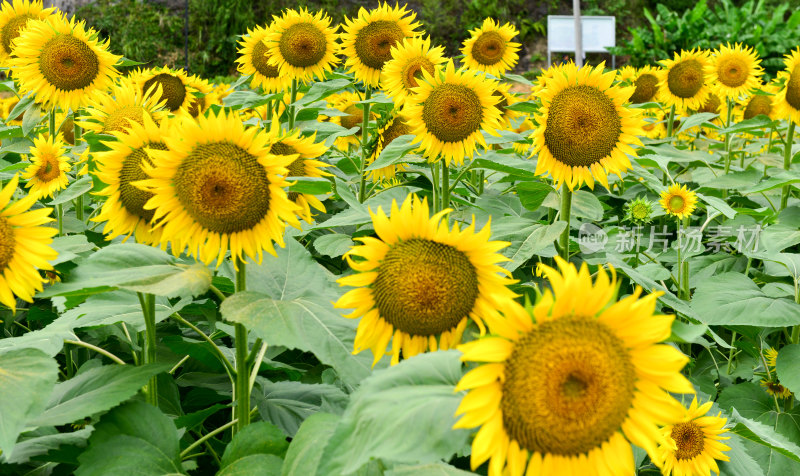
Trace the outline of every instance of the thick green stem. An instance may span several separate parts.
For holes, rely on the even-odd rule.
[[[724,141],[726,158],[725,161],[725,175],[729,172],[732,160],[731,143],[731,133],[726,131]],[[730,98],[726,98],[727,106],[727,113],[726,128],[730,128],[732,120],[733,105]]]
[[[156,340],[155,317],[155,295],[142,293],[137,293],[141,305],[145,323],[145,340],[143,352],[143,364],[151,364],[156,362]],[[153,405],[158,407],[158,401],[157,380],[155,375],[148,382],[146,394],[147,401]]]
[[[363,106],[363,112],[361,132],[361,142],[362,148],[361,153],[360,176],[359,197],[359,201],[363,203],[366,199],[366,179],[365,172],[367,156],[367,150],[369,142],[368,128],[370,108],[370,103],[367,102],[362,104]],[[371,98],[371,88],[366,86],[364,97],[366,102]]]
[[[441,178],[442,208],[443,210],[449,207],[450,197],[449,173],[449,169],[446,161],[443,158],[441,161],[441,174],[442,174]]]
[[[561,250],[561,256],[565,261],[569,260],[570,223],[570,219],[572,202],[572,190],[565,186],[562,186],[561,199],[561,207],[560,212],[561,216],[561,220],[566,222],[566,226],[560,237],[559,241]]]
[[[73,115],[73,120],[74,126],[73,130],[74,134],[74,146],[79,146],[82,138],[82,129],[78,122],[79,118],[79,112],[74,110]],[[83,195],[81,195],[76,198],[75,202],[76,218],[81,221],[85,220],[84,219],[84,210]]]
[[[290,104],[288,108],[289,115],[288,122],[288,130],[291,131],[294,129],[295,119],[295,114],[296,112],[294,104],[296,100],[297,94],[298,83],[296,79],[292,79],[292,83],[290,97]]]
[[[63,236],[63,207],[60,203],[56,205],[57,230],[57,236]]]
[[[440,183],[439,178],[439,168],[437,162],[430,162],[429,164],[431,172],[432,185],[431,189],[432,193],[432,207],[435,212],[441,211],[440,196],[441,194],[439,188]]]
[[[668,116],[667,125],[667,138],[671,141],[673,134],[673,129],[675,114],[675,105],[672,105]],[[666,187],[668,179],[668,175],[665,173],[662,179],[662,182]]]
[[[735,343],[737,336],[737,332],[733,331],[731,342],[731,347],[729,351],[728,360],[726,371],[726,375],[730,375],[732,371],[732,362],[735,355]]]
[[[56,129],[56,112],[55,108],[54,108],[50,110],[49,115],[49,135],[51,139],[55,139]]]
[[[788,171],[791,165],[793,137],[795,128],[795,122],[790,121],[787,133],[784,152],[784,169]],[[782,190],[781,197],[781,204],[780,209],[781,211],[787,207],[791,186],[792,185],[785,185]]]
[[[233,433],[240,431],[250,423],[250,396],[248,358],[249,351],[248,346],[248,333],[246,328],[243,324],[235,323],[236,377],[234,397],[235,401],[235,417],[238,421]],[[244,261],[234,257],[236,261],[236,292],[246,291],[246,266]]]

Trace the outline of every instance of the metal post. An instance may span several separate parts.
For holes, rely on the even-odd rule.
[[[576,66],[581,67],[583,66],[583,58],[582,35],[581,10],[580,0],[573,0],[573,6],[575,26],[575,62]]]
[[[185,51],[185,69],[188,74],[189,68],[189,0],[185,0],[185,20],[184,29]]]

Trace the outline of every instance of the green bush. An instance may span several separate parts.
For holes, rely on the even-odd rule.
[[[738,7],[730,0],[720,0],[712,7],[708,7],[706,0],[701,0],[692,9],[679,13],[661,4],[657,4],[655,17],[647,7],[643,12],[650,25],[628,29],[632,40],[614,49],[615,55],[629,55],[631,64],[638,67],[666,58],[672,58],[673,52],[695,48],[717,48],[720,44],[737,42],[754,47],[763,60],[762,65],[770,78],[783,68],[782,56],[800,44],[800,12],[790,7],[788,2],[769,6],[763,1],[748,0]]]

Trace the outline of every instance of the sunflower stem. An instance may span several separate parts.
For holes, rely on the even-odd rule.
[[[288,124],[288,130],[291,131],[294,129],[295,119],[295,112],[296,112],[294,103],[296,102],[298,84],[297,79],[293,79],[292,81],[290,97],[290,104],[288,108],[289,113]]]
[[[569,261],[570,222],[571,209],[572,203],[572,190],[565,186],[563,186],[561,196],[561,209],[560,207],[561,220],[566,222],[566,226],[559,239],[561,255],[565,261]]]
[[[732,362],[734,357],[735,347],[735,343],[737,336],[737,332],[733,330],[731,342],[731,347],[729,351],[728,360],[726,371],[726,375],[730,375],[732,371]]]
[[[440,194],[439,187],[440,182],[439,179],[439,168],[437,162],[429,162],[432,177],[432,185],[431,189],[432,195],[432,207],[435,213],[441,210],[439,198]]]
[[[690,294],[689,271],[689,262],[684,255],[684,260],[681,265],[681,267],[678,272],[681,273],[681,283],[683,286],[683,296],[686,301],[690,300]],[[683,218],[682,225],[685,231],[689,225],[689,216]]]
[[[56,112],[55,107],[50,110],[49,115],[49,135],[52,140],[55,137],[56,125]]]
[[[76,147],[79,145],[82,138],[82,129],[78,122],[79,118],[79,111],[73,111],[73,121],[74,125],[73,129],[74,137],[74,146]],[[84,210],[83,195],[78,195],[80,196],[76,197],[75,204],[76,218],[82,222],[83,222],[84,218]]]
[[[233,431],[235,433],[245,428],[250,423],[250,395],[248,361],[248,333],[246,328],[243,324],[235,323],[236,371],[236,378],[234,396],[234,414],[237,424]],[[241,292],[246,290],[246,266],[244,260],[234,257],[236,270],[236,292]]]
[[[155,317],[155,295],[147,293],[137,293],[142,310],[145,323],[145,342],[143,352],[143,364],[151,364],[156,362],[156,340]],[[157,407],[158,403],[157,378],[154,376],[149,379],[146,391],[146,398],[147,402]]]
[[[63,207],[61,203],[60,203],[56,205],[57,230],[58,231],[57,236],[63,236]]]
[[[784,169],[788,171],[790,169],[792,156],[792,146],[794,137],[795,125],[794,121],[790,121],[787,133],[784,151]],[[787,207],[791,187],[791,185],[786,185],[782,188],[780,212]]]
[[[442,205],[441,209],[443,210],[449,208],[450,196],[449,173],[449,168],[445,159],[441,160],[441,175],[441,183]]]
[[[732,160],[731,143],[731,133],[726,131],[725,136],[725,142],[724,140],[726,157],[725,168],[724,173],[728,174]],[[728,97],[726,100],[728,110],[727,111],[726,128],[730,127],[732,119],[732,115],[733,105],[731,99]]]
[[[667,138],[671,144],[673,133],[673,129],[675,113],[675,106],[674,104],[670,107],[670,111],[668,116],[667,125]],[[663,185],[667,186],[668,175],[666,172],[662,180]]]
[[[359,201],[363,203],[366,199],[366,178],[365,173],[367,154],[367,149],[369,142],[368,127],[370,108],[370,102],[366,102],[361,105],[363,105],[363,112],[361,132],[361,144],[362,148],[361,152],[360,175]],[[370,86],[365,86],[364,100],[368,101],[371,97],[372,92]]]

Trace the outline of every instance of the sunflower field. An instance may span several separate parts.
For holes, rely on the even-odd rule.
[[[376,4],[337,26],[326,12],[291,8],[275,14],[271,23],[241,33],[235,64],[241,76],[232,84],[216,84],[182,70],[142,65],[109,52],[109,44],[82,21],[33,0],[13,0],[0,8],[0,57],[6,77],[0,93],[0,475],[155,476],[165,475],[370,476],[800,475],[800,211],[800,132],[800,48],[785,52],[784,68],[769,78],[754,48],[739,44],[681,51],[638,69],[564,63],[544,70],[532,82],[512,72],[518,60],[517,27],[488,18],[464,41],[460,56],[449,59],[405,5]]]

